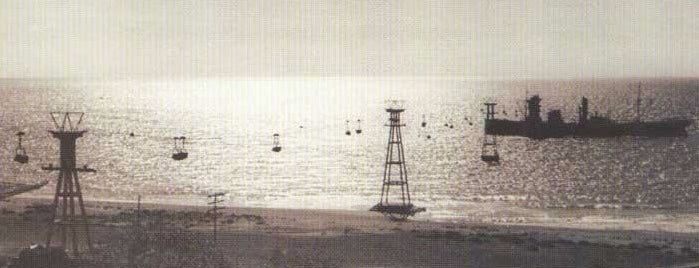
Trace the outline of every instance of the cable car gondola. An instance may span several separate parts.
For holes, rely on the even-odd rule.
[[[357,134],[361,134],[362,133],[361,124],[361,120],[357,120],[357,129],[355,130]]]
[[[275,133],[273,136],[273,146],[272,151],[275,152],[280,152],[282,148],[280,144],[279,138],[279,134]]]
[[[179,161],[188,158],[188,153],[185,148],[185,141],[186,137],[182,136],[180,137],[174,137],[174,152],[172,155],[172,159]]]
[[[489,163],[499,163],[499,155],[496,153],[492,155],[481,155],[482,161]]]
[[[346,129],[345,133],[348,137],[349,135],[350,137],[351,133],[349,126],[349,120],[347,120],[346,123]]]
[[[22,138],[25,134],[26,133],[20,131],[16,134],[18,137],[18,144],[15,153],[14,161],[18,162],[19,163],[24,164],[28,163],[29,159],[25,149],[22,145]]]
[[[483,141],[481,157],[481,160],[487,163],[492,164],[498,164],[500,160],[497,145],[496,137],[489,135],[485,135]]]

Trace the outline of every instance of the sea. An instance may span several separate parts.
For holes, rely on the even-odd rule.
[[[101,80],[49,79],[0,79],[0,181],[30,183],[50,179],[50,185],[24,196],[51,197],[58,174],[41,170],[41,165],[58,165],[58,141],[47,131],[55,129],[50,112],[85,112],[79,128],[87,131],[77,144],[77,164],[97,169],[96,173],[80,173],[80,180],[85,199],[135,201],[140,194],[145,202],[206,205],[209,193],[224,192],[226,206],[307,209],[367,210],[379,201],[389,132],[387,106],[402,105],[403,140],[412,203],[427,210],[421,218],[447,220],[526,222],[552,218],[575,210],[566,221],[594,218],[616,219],[652,215],[651,223],[660,217],[670,222],[679,215],[699,216],[699,133],[696,123],[689,127],[687,137],[647,138],[643,137],[532,139],[520,137],[498,137],[500,165],[489,165],[481,160],[484,102],[498,102],[496,118],[522,118],[525,97],[537,94],[541,97],[544,121],[548,110],[560,109],[566,121],[576,121],[579,102],[583,95],[590,100],[590,110],[623,122],[636,118],[636,102],[641,84],[641,118],[648,121],[674,117],[699,118],[699,78],[681,78],[566,80],[493,80],[432,77],[346,78],[286,77],[282,78],[130,79]],[[29,164],[13,163],[18,131],[26,132],[23,143],[29,156]],[[185,136],[188,159],[173,161],[174,137]],[[280,134],[281,153],[272,151],[274,133]]]

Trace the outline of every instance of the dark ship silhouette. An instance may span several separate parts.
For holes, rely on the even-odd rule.
[[[692,120],[681,118],[672,118],[659,121],[642,121],[640,114],[640,85],[639,88],[639,97],[636,104],[636,120],[629,122],[618,122],[596,113],[591,116],[588,112],[588,99],[583,96],[578,110],[578,122],[567,123],[563,121],[560,109],[548,111],[548,121],[542,121],[540,114],[540,103],[542,99],[537,94],[526,100],[526,111],[523,121],[514,121],[502,119],[486,118],[485,123],[485,133],[491,135],[520,136],[536,139],[558,138],[571,136],[576,137],[606,137],[629,136],[660,137],[666,137],[687,136],[686,128],[692,124]]]

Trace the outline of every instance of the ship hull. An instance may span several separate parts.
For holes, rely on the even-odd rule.
[[[646,122],[610,123],[588,123],[584,125],[573,123],[559,123],[516,121],[494,119],[485,121],[485,132],[490,135],[513,136],[521,136],[536,139],[558,138],[569,137],[587,137],[598,138],[624,136],[663,137],[675,137],[687,135],[687,128],[693,121],[682,119],[673,119],[664,121]]]

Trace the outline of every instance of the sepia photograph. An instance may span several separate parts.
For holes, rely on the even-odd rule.
[[[0,268],[442,267],[699,268],[699,1],[611,0],[57,0],[0,0]]]

